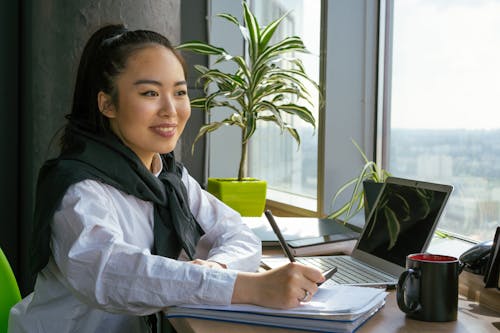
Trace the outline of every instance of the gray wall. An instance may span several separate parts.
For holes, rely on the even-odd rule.
[[[27,278],[28,258],[27,253],[33,208],[34,193],[38,170],[42,163],[57,152],[57,142],[52,142],[55,135],[64,123],[64,117],[70,110],[77,64],[85,42],[92,32],[102,25],[108,23],[124,23],[131,29],[152,29],[165,35],[176,45],[183,39],[203,38],[205,29],[205,1],[183,0],[171,0],[123,0],[119,1],[65,0],[23,1],[9,0],[0,2],[0,32],[2,49],[0,53],[0,86],[2,93],[0,119],[1,133],[0,152],[3,159],[0,171],[0,184],[2,188],[0,200],[0,245],[6,254],[13,267],[23,295],[32,290]],[[178,147],[178,155],[201,184],[204,180],[204,144],[197,146],[197,154],[191,156],[191,141],[203,120],[203,115],[194,112],[185,134],[185,138]],[[187,30],[181,34],[181,16],[190,23],[184,26]],[[204,59],[194,59],[200,63]]]
[[[29,5],[24,12],[23,52],[26,56],[23,60],[23,90],[29,93],[23,106],[23,115],[28,118],[23,124],[23,129],[28,135],[23,147],[25,150],[24,157],[32,160],[36,170],[46,158],[50,156],[52,151],[46,151],[51,139],[64,122],[64,116],[70,110],[77,65],[84,45],[90,34],[103,24],[123,22],[131,29],[145,28],[157,31],[169,37],[175,45],[180,39],[180,0],[157,1],[153,0],[143,1],[125,0],[121,1],[55,0],[45,1],[28,1]],[[33,178],[37,175],[33,174],[29,176]]]
[[[19,191],[18,153],[19,141],[17,128],[19,124],[18,91],[18,70],[19,60],[18,41],[19,5],[17,1],[0,1],[0,91],[1,95],[0,102],[0,154],[1,158],[0,169],[0,246],[6,255],[12,263],[13,268],[17,273],[19,256],[18,245],[19,234],[18,230],[19,212],[19,205],[18,201]]]
[[[205,113],[199,109],[192,109],[191,117],[183,134],[181,143],[182,157],[182,161],[189,170],[190,174],[204,187],[206,184],[206,138],[202,138],[197,142],[194,150],[194,154],[191,153],[191,148],[198,131],[201,126],[205,121]],[[203,0],[181,0],[181,42],[186,42],[192,40],[207,40],[207,1]],[[203,92],[196,83],[197,74],[193,68],[193,64],[201,64],[207,66],[208,62],[208,57],[199,55],[192,53],[182,53],[188,65],[188,86],[190,98],[196,97],[200,96]]]

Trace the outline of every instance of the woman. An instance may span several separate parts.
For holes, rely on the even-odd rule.
[[[313,295],[324,278],[318,270],[295,264],[265,272],[256,272],[260,259],[261,249],[260,242],[244,224],[238,214],[202,189],[181,164],[175,162],[173,151],[191,113],[182,59],[165,37],[150,31],[129,31],[121,25],[110,25],[102,28],[92,35],[84,49],[78,71],[72,108],[61,142],[61,155],[56,159],[47,161],[40,171],[38,184],[32,257],[36,282],[34,291],[12,309],[9,324],[9,332],[145,332],[150,329],[146,317],[168,306],[189,303],[219,304],[248,303],[279,308],[293,307],[309,299],[303,295]]]

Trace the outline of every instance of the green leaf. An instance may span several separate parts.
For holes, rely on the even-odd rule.
[[[221,127],[221,126],[228,125],[234,125],[235,123],[236,122],[230,119],[226,119],[220,122],[213,122],[209,124],[203,125],[200,129],[192,145],[192,155],[194,152],[194,147],[196,143],[200,138],[209,133],[215,131]]]
[[[348,203],[345,203],[342,207],[334,211],[334,212],[327,216],[328,219],[334,219],[338,218],[344,214],[348,209]]]
[[[282,131],[284,130],[284,125],[285,125],[283,121],[279,110],[276,106],[275,104],[265,101],[263,101],[260,103],[263,109],[266,110],[270,111],[274,116],[274,119],[275,121]]]
[[[201,127],[192,145],[191,153],[194,154],[194,148],[197,141],[206,134],[208,133],[216,130],[224,124],[223,122],[214,122],[209,124],[208,124]]]
[[[232,14],[226,13],[220,13],[222,14],[217,14],[217,16],[225,19],[233,23],[238,26],[240,25],[238,19],[234,16]]]
[[[358,189],[357,184],[356,184],[352,194],[351,199],[348,203],[349,208],[347,216],[352,217],[350,216],[354,216],[353,209],[353,207],[357,207],[354,210],[356,213],[361,205],[360,201],[361,202],[363,198],[363,192]],[[356,202],[358,203],[356,206]]]
[[[288,82],[288,86],[294,85],[301,91],[308,95],[310,95],[309,94],[306,87],[303,83],[298,77],[294,76],[294,72],[290,70],[273,70],[268,73],[268,77],[267,80],[270,81],[277,81]]]
[[[301,141],[298,131],[294,128],[289,126],[285,126],[285,130],[294,138],[298,145],[298,149],[300,147]]]
[[[248,44],[250,56],[252,63],[256,59],[259,53],[260,28],[255,16],[251,12],[246,2],[243,2],[244,14],[243,14],[245,25],[247,29],[249,36]]]
[[[184,43],[176,47],[176,49],[181,50],[187,50],[201,54],[208,55],[224,55],[228,53],[222,48],[211,45],[204,42],[198,41],[190,41],[185,43]]]
[[[263,63],[268,62],[276,57],[285,53],[299,52],[308,53],[301,39],[296,36],[288,37],[279,42],[269,47],[259,54],[259,56],[254,62],[255,66],[259,66]]]
[[[196,98],[191,100],[191,107],[194,108],[204,109],[205,108],[205,104],[206,98],[204,97],[199,97],[201,98]]]
[[[254,133],[256,129],[256,118],[254,113],[253,112],[249,112],[245,114],[246,118],[246,126],[243,137],[243,143],[247,142],[249,139]]]
[[[273,36],[276,30],[279,25],[283,20],[290,12],[291,11],[289,11],[279,18],[273,21],[266,26],[261,32],[260,41],[259,45],[260,49],[259,51],[262,52],[267,46],[270,40]]]
[[[239,67],[242,72],[247,78],[248,79],[250,79],[252,76],[251,72],[247,65],[247,64],[243,58],[244,57],[238,56],[237,57],[233,57],[232,59]]]
[[[298,116],[300,118],[306,122],[310,124],[315,128],[315,119],[312,113],[308,108],[294,104],[283,104],[285,105],[280,105],[278,106],[279,110],[282,110],[290,114]]]
[[[353,178],[345,183],[338,189],[333,198],[331,202],[331,206],[334,207],[338,197],[339,196],[348,188],[352,185],[355,184],[357,179],[355,178]]]

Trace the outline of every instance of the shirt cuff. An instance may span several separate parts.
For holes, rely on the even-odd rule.
[[[235,283],[237,277],[238,271],[227,269],[223,269],[213,268],[207,270],[207,274],[206,279],[207,283],[203,298],[213,304],[223,305],[227,305],[231,304],[232,297]]]

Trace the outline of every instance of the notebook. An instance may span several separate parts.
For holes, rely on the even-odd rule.
[[[389,177],[382,188],[367,219],[360,236],[351,254],[334,256],[300,257],[295,258],[299,262],[317,266],[323,271],[332,266],[337,266],[338,271],[327,283],[353,285],[378,286],[393,286],[397,284],[398,277],[405,269],[406,256],[412,253],[425,252],[432,238],[439,219],[452,191],[453,186],[393,177]],[[287,262],[284,258],[269,257],[262,260],[263,265],[271,268],[280,266]]]

